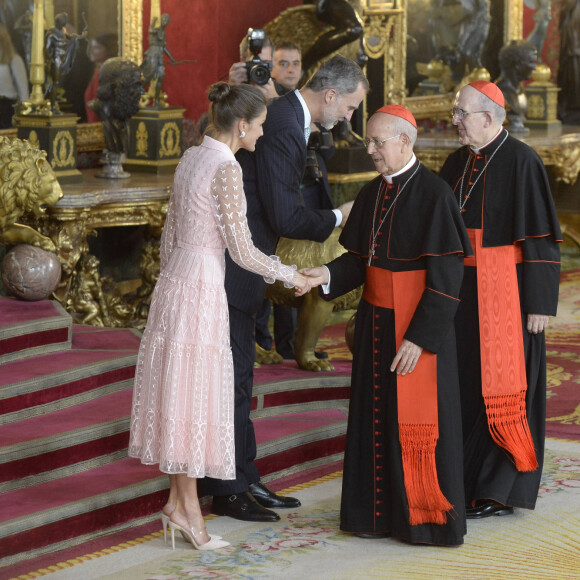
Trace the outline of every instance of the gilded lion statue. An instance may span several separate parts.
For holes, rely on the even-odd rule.
[[[312,371],[330,371],[335,369],[327,360],[316,358],[314,352],[316,344],[332,312],[357,308],[362,292],[362,286],[346,294],[331,301],[322,300],[318,292],[318,288],[313,289],[303,297],[295,298],[293,289],[284,288],[283,283],[277,282],[267,288],[266,297],[274,303],[286,306],[299,307],[300,311],[294,342],[294,349],[295,359],[301,369]],[[338,257],[346,251],[338,241],[342,229],[336,228],[326,241],[321,243],[305,240],[292,240],[285,238],[280,239],[276,251],[282,262],[288,264],[296,264],[298,269],[316,266],[327,263]]]
[[[46,158],[46,152],[34,147],[27,141],[0,137],[0,243],[7,244],[23,243],[37,246],[49,251],[55,251],[55,246],[50,238],[41,234],[32,227],[16,222],[27,214],[39,217],[45,212],[47,206],[55,205],[62,196],[63,192],[51,167]]]

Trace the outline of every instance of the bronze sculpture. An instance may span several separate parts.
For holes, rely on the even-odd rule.
[[[430,7],[432,18],[430,22],[432,42],[435,50],[434,60],[440,60],[450,67],[452,80],[457,84],[473,69],[482,68],[482,54],[488,35],[491,21],[490,10],[490,0],[431,0]]]
[[[305,72],[347,44],[360,40],[360,49],[355,60],[361,66],[365,66],[367,58],[362,45],[363,25],[359,16],[351,4],[346,0],[305,0],[304,4],[315,4],[315,15],[317,19],[329,27],[317,38],[315,42],[302,57],[302,66]]]
[[[525,115],[527,111],[527,99],[523,89],[523,81],[527,80],[536,67],[536,59],[537,55],[535,46],[526,40],[513,40],[499,51],[499,62],[501,70],[500,76],[495,82],[503,93],[506,102],[507,116],[511,132],[524,133],[530,132],[524,125]]]
[[[162,14],[159,23],[157,18],[152,20],[149,30],[149,46],[145,54],[141,69],[144,79],[145,85],[155,80],[154,106],[158,108],[161,104],[161,90],[165,76],[165,71],[164,56],[167,55],[173,64],[178,64],[167,48],[165,29],[170,20],[169,14]]]
[[[102,66],[99,75],[99,87],[97,93],[97,98],[88,103],[88,107],[96,113],[102,124],[106,146],[105,159],[111,161],[113,165],[120,165],[128,147],[128,121],[139,109],[139,101],[143,93],[142,76],[139,67],[132,61],[119,57],[109,58]],[[122,174],[122,168],[120,174],[102,175],[106,177],[127,177],[129,174]]]
[[[533,29],[526,39],[529,42],[535,46],[537,53],[538,62],[542,62],[542,54],[547,34],[549,24],[552,18],[551,9],[551,0],[528,0],[524,2],[531,8],[536,10],[535,11],[533,18],[535,25]]]
[[[456,48],[460,58],[470,71],[476,68],[482,68],[481,57],[484,45],[488,35],[491,20],[490,11],[490,0],[475,0],[471,1],[463,0],[462,4],[465,10],[465,14],[461,22]]]
[[[326,58],[337,52],[353,60],[360,60],[359,64],[365,64],[366,56],[362,47],[363,27],[361,19],[357,12],[358,0],[305,0],[304,5],[289,8],[280,13],[277,17],[264,26],[268,37],[274,44],[291,38],[302,50],[302,66],[304,78],[308,78],[321,63]],[[331,44],[326,43],[330,40]]]
[[[560,18],[560,35],[561,39],[560,60],[558,72],[558,85],[561,89],[559,96],[559,116],[565,124],[580,124],[580,0],[564,0],[561,7]]]
[[[45,90],[45,98],[48,98],[51,104],[51,109],[54,114],[60,114],[60,109],[58,103],[58,91],[62,78],[70,73],[78,48],[80,40],[87,37],[88,31],[86,27],[81,35],[68,33],[65,28],[68,21],[68,16],[65,12],[55,15],[55,26],[45,32],[45,62],[47,74],[47,84]]]

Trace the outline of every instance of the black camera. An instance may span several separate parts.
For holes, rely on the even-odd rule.
[[[321,128],[319,131],[312,131],[310,134],[308,144],[307,146],[309,150],[318,151],[322,149],[331,149],[334,145],[332,133],[330,133],[327,129]]]
[[[269,81],[272,68],[272,61],[262,61],[258,55],[261,53],[266,35],[264,29],[256,29],[250,28],[248,31],[248,48],[252,55],[252,59],[246,62],[246,69],[249,81],[257,85],[264,85]]]
[[[323,175],[319,168],[318,159],[315,153],[318,151],[332,148],[334,145],[332,135],[329,131],[321,127],[319,131],[312,131],[310,134],[307,146],[307,155],[304,179],[303,182],[306,185],[311,185],[313,181],[317,182],[322,179]]]

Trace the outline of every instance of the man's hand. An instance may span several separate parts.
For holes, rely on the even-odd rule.
[[[295,288],[295,296],[299,297],[309,292],[312,286],[309,278],[301,273],[297,273],[294,280]]]
[[[254,83],[250,83],[255,86],[261,90],[268,101],[278,97],[273,80],[272,81],[271,77],[265,85],[255,85]]]
[[[397,374],[401,374],[404,375],[413,371],[418,361],[423,349],[419,346],[405,339],[404,339],[391,365],[390,370],[393,373],[396,369]]]
[[[246,69],[246,62],[236,62],[230,67],[229,74],[229,84],[240,84],[248,82],[248,77]]]
[[[312,288],[318,286],[322,284],[327,284],[329,280],[329,272],[327,268],[323,266],[318,267],[306,268],[299,270],[300,273],[308,277],[310,284]]]
[[[547,327],[549,323],[549,315],[533,314],[528,314],[527,319],[527,331],[532,334],[538,334],[544,331]]]
[[[340,226],[340,227],[344,227],[348,218],[354,202],[350,201],[343,204],[337,208],[341,212],[342,216],[342,220]]]
[[[249,80],[246,68],[246,62],[236,62],[230,67],[229,74],[229,84],[237,84],[248,83]],[[279,96],[278,95],[273,81],[271,77],[265,85],[257,85],[253,83],[249,83],[261,90],[268,101]]]

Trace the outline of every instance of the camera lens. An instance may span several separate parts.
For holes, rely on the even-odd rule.
[[[250,81],[258,85],[265,85],[268,81],[270,77],[270,72],[267,66],[261,65],[255,65],[250,69],[249,75]]]

